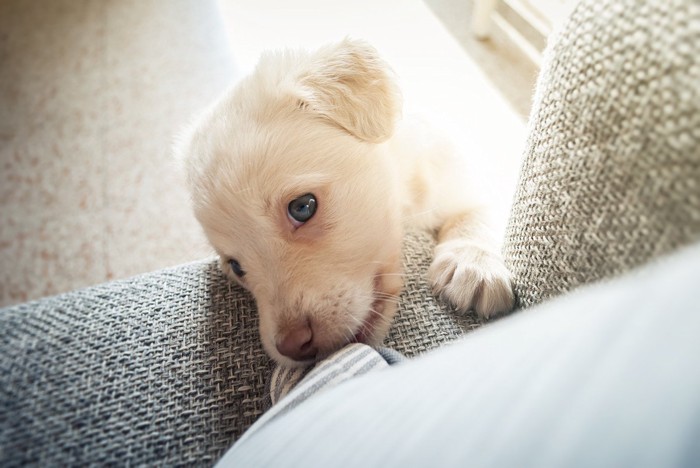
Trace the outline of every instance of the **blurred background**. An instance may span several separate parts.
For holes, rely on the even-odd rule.
[[[314,48],[349,36],[369,40],[397,71],[408,111],[428,114],[453,135],[466,154],[479,161],[480,177],[505,222],[513,192],[540,55],[550,32],[567,12],[567,0],[357,0],[350,2],[314,0],[1,0],[0,5],[0,305],[8,305],[194,260],[213,255],[189,209],[188,195],[179,172],[171,157],[172,141],[195,114],[253,68],[262,49],[290,47]]]

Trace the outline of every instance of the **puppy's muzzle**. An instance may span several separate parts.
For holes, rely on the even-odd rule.
[[[313,331],[309,322],[305,321],[287,330],[283,331],[277,341],[276,346],[279,353],[294,360],[299,361],[314,359],[318,351],[317,347],[313,344]]]

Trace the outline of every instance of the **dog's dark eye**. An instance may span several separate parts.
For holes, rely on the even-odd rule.
[[[245,271],[242,269],[240,264],[237,260],[233,259],[229,259],[229,261],[228,262],[232,270],[238,277],[242,277],[245,275]]]
[[[313,217],[317,208],[317,203],[315,195],[308,193],[290,202],[288,206],[288,214],[293,223],[298,224],[298,223],[303,224]]]

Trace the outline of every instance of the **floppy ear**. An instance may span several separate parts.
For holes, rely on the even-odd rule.
[[[338,44],[321,49],[313,55],[310,69],[300,76],[302,107],[317,113],[328,119],[359,139],[370,142],[377,143],[384,141],[392,135],[395,123],[401,108],[401,98],[391,70],[373,47],[362,41],[346,39]]]

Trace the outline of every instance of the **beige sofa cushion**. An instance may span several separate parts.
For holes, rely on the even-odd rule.
[[[535,95],[524,161],[504,245],[508,265],[513,273],[520,306],[529,306],[586,283],[616,275],[700,237],[700,3],[693,0],[640,1],[636,0],[583,0],[549,43]]]

